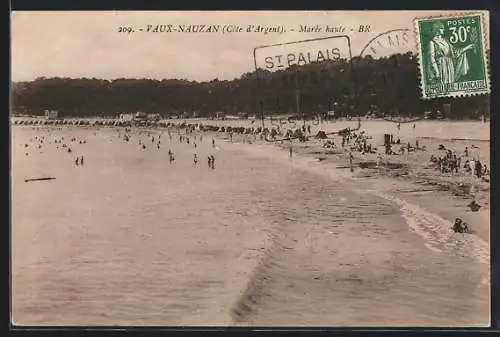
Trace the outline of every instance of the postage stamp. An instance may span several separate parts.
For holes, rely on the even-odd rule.
[[[482,15],[474,13],[463,15],[417,18],[415,24],[419,58],[419,68],[421,76],[421,86],[423,98],[453,97],[489,93],[490,89],[488,65],[485,34]]]

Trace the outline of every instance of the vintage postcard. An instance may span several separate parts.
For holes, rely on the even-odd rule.
[[[264,326],[485,327],[490,325],[490,148],[489,12],[485,11],[285,11],[17,12],[11,14],[11,66],[12,259],[11,320],[15,326]]]

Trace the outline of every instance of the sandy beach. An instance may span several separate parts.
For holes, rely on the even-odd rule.
[[[267,142],[258,136],[233,134],[195,131],[191,134],[176,128],[126,129],[113,127],[41,126],[12,126],[12,301],[14,322],[26,325],[303,325],[382,326],[488,326],[490,321],[489,246],[490,184],[461,171],[458,175],[442,174],[430,163],[430,155],[440,155],[439,144],[460,154],[467,145],[471,156],[490,166],[489,123],[473,122],[423,121],[400,125],[385,121],[362,121],[360,131],[365,131],[378,152],[383,152],[383,135],[390,132],[404,144],[418,142],[425,150],[395,155],[353,153],[354,171],[349,170],[348,151],[342,151],[339,136],[331,137],[337,147],[328,149],[314,135],[320,130],[331,132],[347,127],[355,128],[358,121],[340,121],[314,125],[310,123],[312,136],[308,142]],[[260,125],[260,121],[197,121],[185,122],[249,127]],[[454,233],[451,228],[456,217],[471,225],[472,234]],[[473,198],[483,207],[475,213],[466,206]],[[55,177],[50,181],[24,182],[26,178]],[[215,170],[206,167],[209,155],[215,155]],[[75,157],[84,155],[85,165],[75,166]],[[179,141],[180,134],[191,139],[190,145]],[[169,163],[168,150],[175,154],[175,162]],[[198,165],[193,164],[194,152],[200,157]],[[71,153],[61,146],[68,143]],[[39,149],[39,137],[45,137]],[[377,156],[383,158],[377,168]],[[295,127],[283,124],[283,129]]]

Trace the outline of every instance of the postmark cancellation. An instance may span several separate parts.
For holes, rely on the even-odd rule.
[[[451,16],[428,17],[415,19],[415,25],[422,94],[423,98],[456,97],[490,93],[489,69],[487,55],[489,51],[487,45],[484,16],[480,13],[471,13]]]

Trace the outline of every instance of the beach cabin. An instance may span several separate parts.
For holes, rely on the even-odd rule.
[[[54,110],[46,110],[44,111],[45,119],[50,120],[54,120],[58,118],[58,111]]]
[[[134,120],[134,114],[130,113],[121,113],[119,116],[119,120],[125,122],[130,122]]]
[[[143,121],[147,119],[147,114],[144,112],[137,112],[134,117],[134,120],[139,121]]]
[[[331,119],[335,119],[335,111],[330,110],[332,111],[327,111],[326,114],[326,119],[331,120]]]

